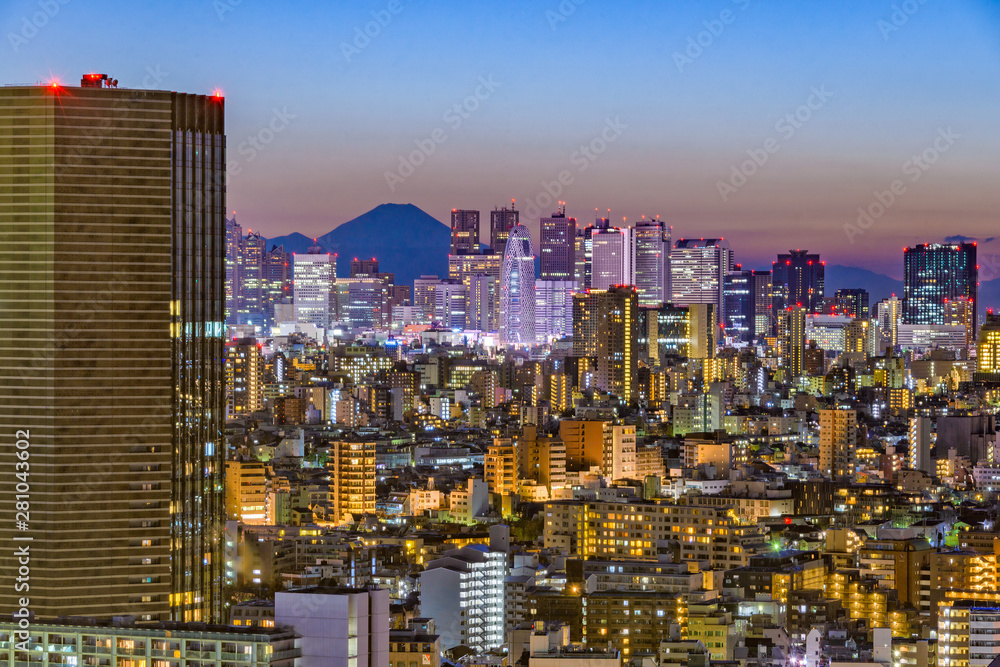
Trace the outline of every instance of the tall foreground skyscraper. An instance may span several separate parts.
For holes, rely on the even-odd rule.
[[[945,324],[945,301],[963,297],[972,302],[972,310],[975,314],[978,301],[978,284],[977,247],[975,243],[954,244],[923,244],[904,249],[904,289],[902,319],[905,324]],[[977,318],[973,317],[973,327],[977,326]]]
[[[528,229],[522,225],[514,225],[506,242],[506,248],[503,261],[503,275],[501,283],[501,300],[499,326],[500,342],[507,345],[535,345],[535,270],[531,239]]]
[[[222,486],[224,397],[225,147],[223,98],[170,92],[53,85],[0,88],[0,434],[0,607],[10,613],[25,596],[34,615],[135,616],[140,619],[222,620]],[[16,452],[27,452],[26,480],[31,511],[15,524]],[[30,591],[17,591],[18,547],[30,549]]]

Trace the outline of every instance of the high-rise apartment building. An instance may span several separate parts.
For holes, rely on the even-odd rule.
[[[804,374],[804,357],[807,343],[806,332],[806,309],[796,304],[778,313],[778,339],[783,366],[787,371],[790,378],[795,378]]]
[[[950,326],[960,326],[965,328],[966,338],[965,343],[967,347],[974,345],[976,340],[977,321],[976,304],[967,297],[959,297],[954,299],[946,299],[944,305],[944,324]]]
[[[820,425],[819,467],[822,474],[832,478],[839,478],[850,477],[852,473],[851,463],[858,440],[857,412],[853,410],[829,409],[819,411]]]
[[[336,257],[322,251],[318,245],[312,245],[307,254],[296,253],[293,258],[294,290],[293,297],[297,322],[308,323],[324,329],[329,327],[331,320],[336,320],[335,312],[336,308],[334,286],[336,278]]]
[[[799,304],[809,313],[820,313],[825,286],[825,263],[820,260],[819,254],[810,254],[805,250],[798,249],[777,255],[777,259],[772,265],[772,304],[776,313]]]
[[[514,227],[520,224],[519,219],[519,211],[513,208],[515,202],[512,200],[510,208],[505,206],[501,208],[495,208],[491,213],[491,225],[490,246],[493,252],[501,256],[505,253],[507,241]]]
[[[575,279],[575,243],[577,232],[577,222],[575,218],[566,216],[564,204],[551,217],[543,217],[540,221],[540,280],[571,281]]]
[[[373,514],[375,510],[375,486],[376,482],[375,443],[358,437],[337,438],[330,443],[329,458],[327,464],[331,482],[331,498],[333,502],[333,520],[338,523],[347,523],[360,520],[363,514]]]
[[[503,277],[501,283],[501,301],[499,325],[500,340],[503,345],[535,345],[535,266],[530,235],[527,228],[522,225],[517,225],[511,230],[506,242],[506,249],[503,262]]]
[[[670,257],[672,248],[671,228],[659,219],[642,219],[633,227],[633,267],[634,283],[637,289],[640,307],[656,307],[671,300],[670,267]]]
[[[711,303],[716,304],[718,314],[724,312],[724,283],[725,277],[732,267],[732,252],[728,241],[724,239],[679,239],[671,253],[671,278],[672,302],[676,305],[686,305],[694,303]]]
[[[451,215],[451,243],[450,254],[454,255],[467,254],[476,254],[479,250],[480,222],[480,210],[467,210],[453,209]]]
[[[904,249],[904,288],[902,312],[903,324],[945,324],[945,301],[964,297],[972,302],[973,313],[978,302],[977,243],[961,243],[957,244],[922,244]],[[973,316],[974,336],[976,318]]]
[[[141,620],[221,621],[224,418],[224,322],[226,262],[224,100],[220,97],[161,91],[100,88],[100,80],[88,75],[80,89],[61,85],[0,87],[0,312],[0,429],[10,437],[0,447],[0,461],[9,471],[15,470],[15,434],[30,454],[30,522],[15,526],[15,475],[0,477],[0,507],[10,520],[0,525],[0,606],[13,611],[17,601],[17,538],[31,537],[30,609],[38,616],[133,616]]]
[[[1000,383],[1000,316],[996,315],[991,311],[986,314],[986,320],[980,328],[978,338],[976,362],[976,370],[974,379],[978,382]]]
[[[490,493],[502,495],[512,495],[517,493],[519,484],[517,446],[514,441],[508,438],[495,438],[493,444],[489,446],[484,457],[484,479],[488,486]]]
[[[495,551],[483,544],[475,544],[444,552],[440,557],[429,562],[419,578],[421,616],[434,618],[441,640],[441,645],[447,649],[459,645],[467,646],[476,651],[484,652],[502,645],[505,640],[505,592],[504,581],[508,573],[507,554],[502,551]]]
[[[894,295],[889,298],[881,300],[877,305],[875,315],[879,328],[882,333],[888,340],[890,346],[895,346],[898,344],[899,332],[899,327],[902,323],[903,311],[903,300]]]
[[[385,667],[390,665],[390,591],[373,588],[360,588],[316,586],[276,592],[274,604],[274,621],[278,626],[293,627],[296,632],[301,657],[296,662],[297,667]]]
[[[254,338],[232,340],[226,343],[226,358],[225,362],[227,418],[246,416],[264,410],[264,360],[260,346]]]
[[[269,464],[258,461],[230,460],[225,463],[225,504],[227,518],[248,525],[264,525],[269,523],[267,509]]]
[[[574,357],[597,357],[597,386],[628,401],[634,399],[639,353],[637,340],[639,336],[639,318],[637,294],[632,286],[617,286],[607,290],[593,290],[573,296],[573,345]]]

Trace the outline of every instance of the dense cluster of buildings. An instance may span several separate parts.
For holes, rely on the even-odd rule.
[[[512,205],[491,211],[489,247],[480,243],[479,211],[453,210],[449,278],[426,276],[402,287],[373,260],[354,260],[349,278],[337,277],[335,258],[320,251],[291,255],[225,219],[222,98],[118,89],[86,76],[80,88],[24,86],[0,88],[0,169],[12,183],[0,196],[0,285],[6,314],[0,326],[0,430],[19,439],[1,446],[0,601],[0,663],[169,667],[210,664],[461,666],[636,665],[982,667],[1000,657],[1000,458],[995,417],[1000,400],[1000,319],[979,310],[975,244],[925,244],[904,250],[905,293],[871,304],[864,289],[843,289],[828,297],[820,256],[800,249],[778,255],[770,271],[743,271],[724,239],[678,239],[660,219],[615,229],[605,217],[582,229],[563,209],[541,222],[539,273],[531,235]]]

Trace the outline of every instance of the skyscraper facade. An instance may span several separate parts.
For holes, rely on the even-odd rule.
[[[870,315],[869,294],[867,290],[858,288],[856,289],[838,289],[835,294],[835,302],[834,309],[836,314],[840,314],[855,318],[868,319]]]
[[[597,357],[597,386],[628,401],[632,400],[635,396],[639,352],[638,345],[640,317],[636,290],[631,286],[616,286],[606,290],[593,289],[573,296],[573,354],[578,357]]]
[[[264,264],[266,252],[266,239],[251,230],[241,241],[240,252],[238,307],[237,320],[239,324],[247,324],[262,325],[264,321],[264,303],[265,299],[264,280]]]
[[[608,292],[607,309],[602,309],[597,334],[597,386],[629,403],[635,398],[638,369],[638,351],[636,343],[639,322],[637,294],[633,286],[612,287]]]
[[[577,282],[570,280],[540,280],[535,283],[536,297],[536,313],[535,320],[536,338],[540,344],[572,334],[573,308],[573,295],[577,290]]]
[[[473,254],[478,253],[479,247],[480,223],[480,210],[467,210],[453,209],[451,215],[451,226],[452,230],[450,255]]]
[[[462,282],[454,280],[446,280],[437,285],[435,293],[435,321],[447,328],[462,329],[466,326],[468,295],[468,289]]]
[[[436,288],[442,281],[435,275],[423,275],[414,280],[413,293],[413,305],[419,309],[428,322],[433,320],[435,314],[436,300]]]
[[[323,252],[319,246],[314,244],[306,254],[298,253],[294,255],[293,269],[294,275],[294,301],[296,321],[310,324],[325,329],[329,327],[331,320],[335,320],[334,285],[336,278],[336,261],[334,256]]]
[[[506,345],[533,345],[535,341],[535,274],[534,257],[530,235],[527,228],[522,225],[516,225],[511,230],[507,240],[503,263],[503,275],[501,283],[501,301],[499,325],[500,342]]]
[[[732,252],[728,241],[724,239],[679,239],[671,252],[671,278],[672,300],[675,305],[686,305],[694,303],[716,303],[717,313],[724,312],[724,280],[732,265]]]
[[[737,264],[734,271],[727,273],[724,283],[724,308],[721,322],[724,336],[738,342],[752,344],[761,336],[768,334],[772,328],[770,324],[772,309],[771,286],[771,271],[744,270]]]
[[[469,277],[468,300],[466,311],[466,329],[487,332],[493,332],[497,330],[497,321],[496,316],[500,299],[499,290],[499,281],[493,276],[477,274]]]
[[[226,356],[226,394],[227,418],[247,416],[264,409],[264,360],[260,345],[252,338],[230,340],[225,346]]]
[[[634,283],[632,264],[633,254],[631,228],[622,228],[609,227],[594,232],[592,238],[592,254],[591,289],[606,290],[615,285],[630,285]]]
[[[796,305],[790,307],[779,313],[778,322],[778,336],[783,367],[792,379],[803,374],[806,343],[806,309],[802,306]]]
[[[263,277],[264,324],[268,326],[274,325],[275,305],[291,303],[293,295],[292,284],[292,277],[291,254],[284,249],[283,245],[276,245],[264,256]]]
[[[146,620],[222,621],[222,470],[224,450],[224,319],[226,265],[224,99],[170,92],[53,85],[0,88],[0,166],[5,184],[0,190],[0,376],[0,431],[20,435],[30,453],[30,518],[20,530],[14,525],[15,475],[0,477],[0,507],[11,520],[0,525],[0,607],[15,610],[20,596],[15,587],[17,538],[31,537],[30,603],[35,615],[133,616]],[[15,442],[10,438],[0,445],[0,463],[15,470]]]
[[[540,225],[540,280],[563,281],[574,280],[575,272],[575,243],[577,232],[577,222],[575,218],[567,217],[564,206],[560,206],[559,210],[549,217],[541,218]]]
[[[597,217],[593,224],[583,228],[578,228],[577,235],[574,245],[575,278],[580,285],[581,289],[589,289],[592,285],[593,251],[593,236],[597,231],[611,227],[608,218]]]
[[[902,317],[904,324],[945,324],[945,301],[963,297],[972,302],[973,313],[978,302],[978,282],[977,247],[975,243],[954,244],[922,244],[904,249],[904,287]],[[976,317],[972,322],[975,329]]]
[[[753,307],[754,317],[753,341],[763,336],[772,334],[775,327],[775,313],[773,309],[773,302],[772,275],[770,271],[761,271],[753,270],[752,275]]]
[[[791,250],[786,254],[779,254],[772,266],[772,303],[775,311],[779,312],[796,305],[800,305],[809,313],[820,313],[825,286],[825,263],[820,260],[819,254],[810,254],[805,250]]]
[[[671,229],[664,222],[657,219],[649,220],[643,219],[637,223],[633,229],[634,271],[634,283],[637,289],[640,306],[655,307],[671,299],[670,277]]]
[[[501,256],[504,256],[507,241],[511,232],[515,226],[519,225],[519,211],[513,208],[514,202],[512,201],[510,209],[505,206],[501,208],[495,208],[491,213],[491,227],[490,246],[493,252]]]
[[[242,229],[234,215],[232,219],[226,219],[225,299],[225,316],[227,324],[236,324],[238,293],[240,282],[240,268],[242,260]]]
[[[724,336],[728,339],[738,343],[747,344],[752,342],[754,333],[753,272],[749,270],[738,270],[727,273],[724,282],[724,308],[721,322]]]

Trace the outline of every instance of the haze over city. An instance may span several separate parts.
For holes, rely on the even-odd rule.
[[[10,49],[0,63],[0,78],[7,82],[74,81],[81,71],[110,72],[125,87],[223,92],[228,101],[229,203],[244,226],[274,237],[292,232],[318,235],[384,202],[413,203],[446,224],[452,207],[490,209],[516,199],[526,224],[537,235],[539,217],[555,210],[543,187],[569,172],[557,200],[567,200],[569,213],[588,223],[596,208],[616,221],[659,215],[675,228],[674,236],[725,236],[745,266],[768,267],[775,252],[797,247],[821,250],[830,263],[864,267],[900,278],[900,247],[956,234],[985,241],[994,235],[1000,201],[1000,136],[994,127],[1000,100],[1000,5],[988,1],[811,3],[740,0],[704,3],[565,1],[522,3],[387,1],[278,6],[237,0],[191,1],[119,11],[112,2],[66,2],[44,11],[37,2],[17,0],[0,6],[0,26]],[[895,179],[906,189],[860,236],[849,228]],[[934,147],[942,131],[954,138],[935,159],[907,173],[905,165]],[[600,138],[610,121],[619,129],[609,142]]]

